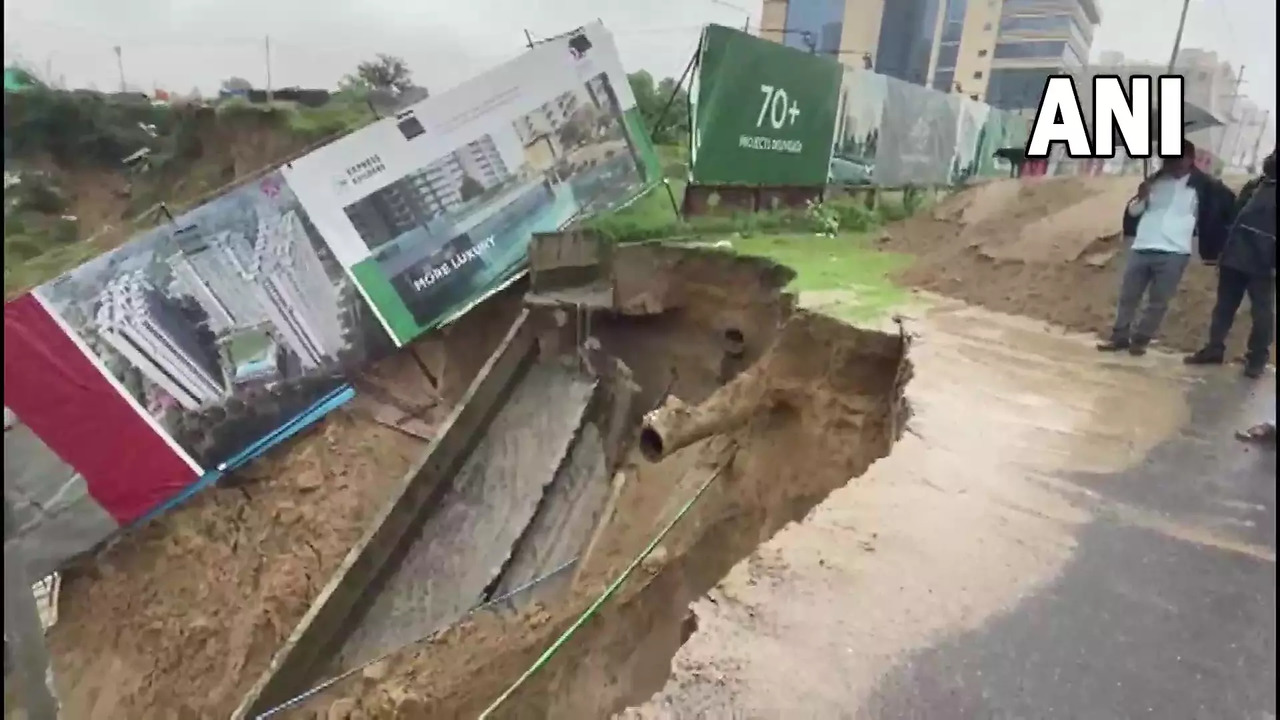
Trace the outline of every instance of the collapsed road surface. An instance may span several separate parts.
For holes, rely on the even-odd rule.
[[[554,475],[569,456],[584,425],[595,383],[561,364],[543,363],[530,368],[514,387],[443,493],[442,502],[415,532],[400,564],[392,570],[337,653],[336,672],[395,650],[407,638],[424,637],[460,618],[465,612],[489,598],[485,592],[494,585],[525,530],[529,526]]]
[[[921,308],[907,308],[916,342],[912,430],[888,457],[855,483],[834,492],[805,522],[785,529],[732,570],[695,608],[700,629],[676,656],[672,675],[661,692],[623,718],[747,717],[962,718],[1275,718],[1276,451],[1237,442],[1234,432],[1275,410],[1274,376],[1252,383],[1231,368],[1185,369],[1178,357],[1158,352],[1141,359],[1098,357],[1089,339],[1028,319],[997,314],[931,297]]]
[[[794,309],[794,299],[782,289],[792,275],[772,262],[692,249],[624,245],[597,259],[596,278],[611,288],[604,294],[568,294],[578,300],[545,300],[534,260],[533,298],[485,365],[417,470],[350,555],[237,713],[250,718],[266,712],[321,711],[330,717],[477,717],[628,567],[615,596],[495,716],[602,717],[641,700],[662,685],[671,656],[692,630],[686,608],[740,558],[889,452],[910,415],[903,393],[911,374],[907,338],[899,332],[856,329],[833,319]],[[495,609],[467,612],[489,600],[551,578]],[[336,674],[342,679],[314,698],[308,690]],[[572,234],[557,237],[570,245],[598,240]],[[589,308],[580,299],[591,296],[607,305]]]

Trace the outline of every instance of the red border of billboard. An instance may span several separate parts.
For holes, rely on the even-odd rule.
[[[84,477],[92,497],[122,525],[135,521],[197,479],[196,470],[110,382],[101,368],[82,352],[36,297],[28,293],[4,304],[4,402],[54,452]]]

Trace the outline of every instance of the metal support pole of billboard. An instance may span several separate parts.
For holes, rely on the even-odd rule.
[[[1178,25],[1166,71],[1166,75],[1173,75],[1177,57],[1180,51],[1182,41],[1185,28],[1186,20],[1191,0],[1183,0],[1183,4]],[[1150,160],[1147,158],[1143,158],[1143,174],[1144,178],[1149,175],[1150,167]]]
[[[1216,153],[1223,162],[1225,171],[1229,159],[1226,155],[1226,143],[1232,123],[1236,124],[1241,118],[1236,117],[1235,110],[1237,103],[1241,97],[1240,90],[1244,77],[1245,66],[1242,65],[1233,86],[1232,93],[1228,96],[1230,104],[1228,111],[1229,115],[1227,124],[1223,125]]]
[[[34,720],[57,720],[59,709],[53,687],[53,680],[43,629],[32,586],[27,577],[24,556],[17,538],[10,538],[16,529],[16,521],[8,495],[4,499],[4,629],[6,655],[12,658],[13,671],[18,678],[21,695],[28,716]]]
[[[1250,173],[1258,172],[1259,157],[1265,140],[1267,124],[1270,120],[1270,111],[1269,109],[1264,112],[1260,127],[1257,141],[1250,160]]]
[[[272,84],[271,61],[271,48],[269,36],[264,36],[264,56],[266,80],[266,98],[269,105],[272,101]]]
[[[700,54],[702,43],[700,38],[698,45],[676,84],[673,88],[662,110],[654,121],[652,135],[656,135],[663,127],[663,122],[666,118],[680,90],[690,78],[692,73],[696,67]],[[673,208],[673,212],[678,218],[681,214],[680,205],[675,198],[670,186],[664,179],[663,183]]]

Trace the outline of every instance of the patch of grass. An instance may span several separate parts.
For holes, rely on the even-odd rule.
[[[689,154],[688,147],[684,145],[657,145],[655,149],[659,158],[664,178],[686,180],[688,176],[688,168]]]
[[[866,322],[883,316],[909,299],[908,292],[890,283],[889,276],[909,264],[912,258],[906,254],[883,252],[874,249],[867,234],[845,233],[835,237],[795,234],[766,235],[738,239],[732,242],[736,252],[767,257],[790,267],[798,274],[789,289],[801,293],[801,300],[829,314],[851,322]]]
[[[91,242],[79,242],[46,251],[34,257],[23,258],[20,248],[10,238],[6,238],[4,269],[5,299],[7,300],[96,256],[103,250],[100,246]]]
[[[673,209],[666,188],[657,185],[626,208],[584,221],[584,225],[617,242],[638,242],[654,240],[673,243],[729,239],[734,252],[771,258],[796,270],[797,276],[789,289],[802,294],[802,301],[841,319],[860,324],[879,318],[908,298],[907,292],[891,284],[887,277],[912,262],[905,254],[882,252],[871,246],[869,232],[910,214],[910,209],[901,202],[883,202],[875,209],[867,208],[859,198],[834,198],[811,210],[788,210],[723,217],[703,217],[681,220]],[[833,237],[820,234],[833,218],[840,231]],[[671,187],[678,203],[685,183],[672,179]]]

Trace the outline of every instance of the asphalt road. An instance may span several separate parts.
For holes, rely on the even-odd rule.
[[[1207,375],[1187,393],[1191,419],[1178,434],[1153,448],[1142,463],[1119,474],[1078,475],[1071,480],[1099,495],[1108,507],[1139,507],[1174,526],[1212,526],[1218,541],[1208,542],[1132,521],[1124,512],[1100,512],[1077,532],[1077,550],[1056,580],[984,626],[914,655],[891,671],[878,687],[866,709],[879,718],[1088,719],[1137,718],[1272,719],[1276,712],[1276,450],[1248,447],[1233,438],[1234,430],[1275,411],[1275,376],[1252,384],[1224,368]]]

